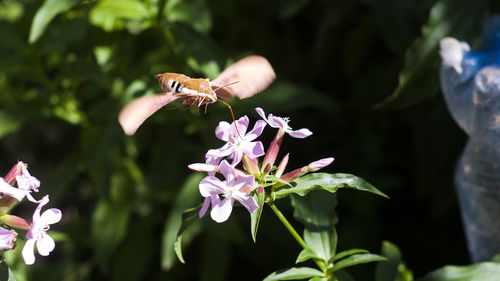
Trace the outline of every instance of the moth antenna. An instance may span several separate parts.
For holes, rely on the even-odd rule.
[[[237,133],[240,137],[241,138],[243,137],[241,136],[239,131],[237,125],[234,115],[233,111],[230,105],[227,103],[219,99],[216,100],[222,103],[228,107],[230,111],[233,121],[233,123],[235,127]]]
[[[234,81],[229,83],[228,83],[221,86],[220,86],[213,91],[215,92],[220,89],[225,87],[241,82],[239,81]]]

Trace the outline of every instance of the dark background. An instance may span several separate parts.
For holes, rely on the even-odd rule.
[[[378,254],[383,240],[388,240],[400,247],[406,264],[418,277],[447,264],[469,264],[453,183],[454,168],[467,137],[451,119],[439,89],[437,41],[444,36],[455,36],[474,45],[480,36],[483,20],[499,9],[490,1],[394,1],[390,0],[328,1],[315,0],[271,1],[167,1],[153,0],[81,1],[57,13],[42,34],[29,41],[34,15],[44,2],[46,11],[54,11],[62,1],[0,0],[0,174],[5,174],[19,160],[29,163],[31,173],[42,181],[40,192],[51,196],[50,206],[63,210],[63,222],[52,227],[58,244],[50,257],[37,257],[36,265],[26,268],[20,259],[21,247],[5,258],[19,280],[131,280],[260,280],[273,271],[292,265],[300,249],[269,209],[265,208],[256,244],[251,240],[248,215],[237,207],[228,222],[218,225],[206,217],[185,243],[184,254],[187,264],[167,262],[163,241],[169,217],[177,217],[183,209],[202,202],[196,191],[180,197],[180,190],[195,190],[200,176],[192,176],[187,164],[204,161],[204,152],[223,144],[212,134],[219,121],[231,119],[227,109],[221,104],[209,105],[207,115],[195,110],[162,110],[146,121],[134,137],[125,137],[117,122],[117,115],[121,107],[133,97],[161,91],[152,75],[163,72],[178,72],[194,77],[213,77],[229,63],[252,53],[267,57],[277,72],[277,80],[265,92],[246,100],[231,100],[236,116],[248,115],[254,123],[259,117],[253,109],[258,106],[275,115],[290,117],[293,129],[308,127],[315,133],[307,139],[285,138],[280,157],[290,151],[290,170],[321,158],[333,156],[336,161],[324,171],[352,173],[365,179],[391,197],[384,199],[368,194],[342,190],[338,192],[339,249],[363,248]],[[375,264],[369,264],[348,269],[359,280],[372,280]],[[21,204],[13,212],[30,218],[32,206]],[[266,149],[273,136],[268,128],[261,137]],[[277,204],[291,217],[292,211],[286,198]],[[403,81],[397,79],[409,74],[411,78]]]

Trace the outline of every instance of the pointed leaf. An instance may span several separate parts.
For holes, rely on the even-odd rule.
[[[477,281],[486,281],[497,280],[500,275],[500,264],[496,263],[488,262],[479,263],[467,266],[446,266],[436,270],[426,275],[422,279],[417,279],[417,281],[468,281],[472,280]]]
[[[368,251],[363,249],[351,249],[339,253],[335,255],[332,261],[336,261],[344,258],[351,255],[355,254],[364,253],[368,253]]]
[[[304,236],[304,240],[315,256],[321,259],[325,262],[328,262],[335,253],[337,236],[334,226],[337,222],[337,217],[334,210],[337,203],[335,194],[327,196],[324,192],[317,191],[311,193],[304,197],[295,196],[291,196],[292,204],[294,208],[294,217],[305,225]]]
[[[201,205],[197,207],[185,210],[182,216],[182,223],[179,230],[178,231],[176,240],[174,244],[174,250],[179,260],[183,263],[185,263],[185,262],[182,255],[182,247],[181,249],[182,238],[184,233],[194,222],[198,220],[198,215],[200,208],[201,210]]]
[[[383,241],[381,255],[388,259],[377,264],[375,273],[376,277],[376,281],[413,281],[413,276],[412,272],[405,267],[402,261],[400,250],[393,244],[387,241]]]
[[[315,253],[315,252],[308,248],[306,248],[301,251],[298,256],[295,263],[298,263],[303,262],[312,258],[319,258]]]
[[[333,268],[333,271],[335,271],[348,267],[354,266],[360,264],[376,261],[382,261],[387,260],[386,258],[375,254],[365,253],[367,254],[358,254],[352,255],[336,263]]]
[[[291,194],[296,194],[303,196],[312,190],[325,190],[334,193],[340,188],[348,188],[370,192],[387,198],[389,197],[375,187],[363,179],[354,175],[341,173],[334,174],[324,173],[315,173],[303,176],[291,182],[292,187],[284,187],[274,192],[274,198],[279,199],[287,196]]]
[[[173,207],[169,214],[164,226],[161,257],[162,257],[162,268],[166,270],[170,269],[175,264],[175,251],[177,246],[180,254],[180,244],[181,240],[178,236],[178,232],[183,222],[182,217],[185,209],[197,203],[200,199],[198,188],[199,183],[203,177],[203,173],[194,173],[188,177],[185,181],[178,194]]]
[[[256,199],[258,207],[259,207],[256,211],[250,214],[251,220],[251,233],[253,241],[256,242],[256,237],[260,220],[262,213],[265,201],[265,192],[261,193],[263,194],[258,194],[254,195],[255,200]]]
[[[307,278],[312,277],[322,277],[324,276],[322,272],[316,269],[307,267],[293,267],[288,269],[277,271],[272,273],[263,280],[264,281],[287,280],[298,280]]]
[[[50,22],[59,14],[67,11],[80,1],[78,0],[45,0],[41,7],[37,11],[33,19],[30,31],[29,42],[32,43],[36,41],[43,33],[47,27]]]
[[[438,70],[440,59],[438,53],[438,48],[439,40],[447,36],[457,37],[463,40],[476,34],[480,34],[479,29],[485,16],[486,6],[484,0],[440,0],[431,9],[428,22],[422,28],[422,35],[412,45],[406,52],[405,67],[400,73],[399,78],[399,84],[394,93],[377,106],[388,108],[399,108],[410,105],[437,92],[439,84],[438,77]]]

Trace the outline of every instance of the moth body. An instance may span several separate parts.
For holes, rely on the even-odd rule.
[[[199,78],[191,78],[183,74],[171,73],[156,74],[155,76],[165,94],[175,95],[183,100],[183,104],[201,106],[201,105],[213,103],[217,101],[217,97],[215,93],[212,89],[210,83],[207,79]]]

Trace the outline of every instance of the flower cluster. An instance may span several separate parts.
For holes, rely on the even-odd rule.
[[[240,202],[251,214],[259,208],[255,198],[255,194],[262,194],[267,186],[278,186],[284,182],[289,182],[307,173],[316,171],[332,163],[333,158],[326,158],[313,162],[306,166],[283,175],[288,162],[289,154],[285,155],[278,166],[274,166],[283,138],[287,134],[295,138],[305,138],[312,135],[311,131],[305,128],[294,131],[288,124],[290,120],[270,114],[266,117],[264,111],[260,108],[256,108],[257,113],[261,116],[262,120],[257,121],[252,130],[248,131],[249,125],[249,118],[244,116],[232,123],[221,121],[215,131],[215,136],[226,143],[218,149],[210,149],[206,154],[204,163],[191,164],[188,168],[209,173],[199,184],[200,193],[205,199],[198,217],[203,217],[211,204],[212,208],[210,214],[212,219],[219,223],[226,221],[232,212],[234,201]],[[279,129],[266,154],[262,142],[256,140],[262,133],[268,123],[270,127]],[[243,163],[244,171],[236,168],[239,163]],[[258,159],[261,155],[265,157],[260,166]],[[217,173],[223,176],[224,180],[215,177]],[[272,180],[278,178],[279,182]],[[232,160],[230,164],[227,160]]]
[[[36,200],[30,193],[39,191],[40,181],[36,178],[30,175],[27,169],[27,164],[19,161],[9,172],[4,178],[0,178],[0,222],[11,229],[0,228],[0,250],[10,249],[14,250],[16,246],[16,240],[17,232],[13,229],[17,229],[26,231],[26,242],[22,251],[22,255],[25,263],[28,265],[34,264],[35,260],[34,250],[35,244],[39,254],[46,257],[55,247],[54,240],[46,233],[49,229],[51,224],[57,223],[61,220],[62,214],[60,210],[55,208],[51,208],[41,213],[42,208],[49,202],[49,196],[45,195],[42,199]],[[37,205],[33,215],[31,223],[18,216],[8,214],[14,205],[23,200],[24,198]]]

